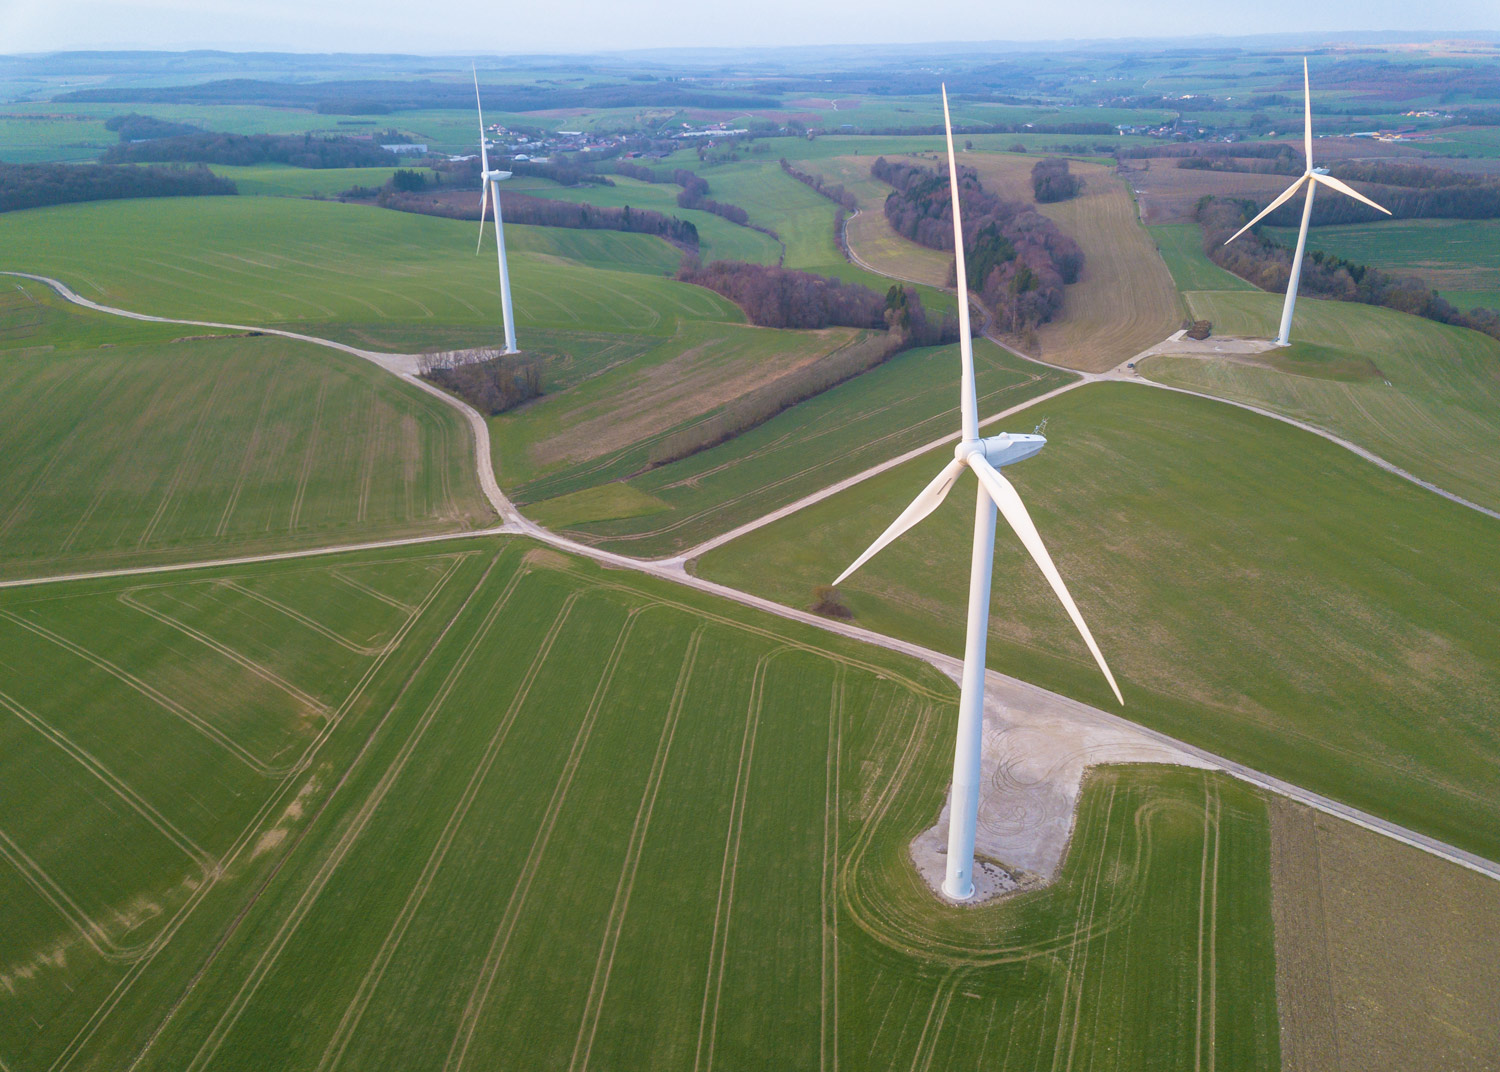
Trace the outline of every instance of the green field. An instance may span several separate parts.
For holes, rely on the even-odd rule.
[[[499,303],[493,252],[475,257],[475,224],[353,205],[284,198],[144,199],[15,212],[0,218],[0,267],[59,277],[88,298],[158,315],[298,328],[376,346],[389,328],[392,343],[418,349],[449,343],[445,331],[499,325]],[[677,268],[677,251],[656,237],[613,232],[514,227],[507,230],[517,322],[523,345],[529,329],[671,335],[683,320],[743,321],[741,311],[715,294],[662,277]]]
[[[1500,342],[1481,334],[1378,307],[1303,298],[1297,304],[1292,348],[1267,354],[1256,363],[1168,356],[1154,356],[1141,364],[1141,374],[1159,381],[1265,407],[1339,434],[1418,476],[1490,508],[1500,508]],[[1212,321],[1216,334],[1273,336],[1283,302],[1281,296],[1254,291],[1234,292],[1188,292],[1185,296],[1194,316]]]
[[[698,230],[700,241],[700,258],[705,264],[715,260],[739,260],[755,263],[776,264],[782,248],[774,238],[750,228],[739,226],[709,212],[679,208],[675,199],[681,188],[671,183],[647,183],[621,176],[613,176],[614,187],[595,186],[563,187],[549,182],[525,191],[531,194],[559,200],[609,207],[629,207],[651,210],[692,222]]]
[[[1147,228],[1180,291],[1257,290],[1253,285],[1210,261],[1202,249],[1202,229],[1197,223],[1152,225]]]
[[[335,168],[311,169],[280,165],[233,166],[213,165],[213,172],[235,182],[240,196],[333,197],[355,186],[378,187],[386,183],[400,167]],[[435,173],[423,168],[414,168],[426,173],[430,180]]]
[[[1493,613],[1500,591],[1495,521],[1415,487],[1308,433],[1220,404],[1125,383],[1081,387],[1015,418],[1017,428],[1048,415],[1051,446],[1012,474],[1124,690],[1127,717],[1491,858],[1500,854],[1500,728],[1489,714],[1500,707],[1500,631]],[[828,583],[894,518],[941,464],[942,449],[704,555],[700,575],[798,607],[811,603],[813,586]],[[845,583],[846,600],[864,626],[952,653],[961,653],[974,485],[966,479],[940,511]],[[1007,532],[997,542],[990,666],[1106,708],[1114,702],[1066,617],[1015,539]]]
[[[0,842],[0,1058],[8,1069],[545,1068],[1067,1067],[1278,1066],[1266,808],[1250,789],[1213,774],[1153,767],[1099,769],[1089,778],[1070,855],[1055,886],[971,911],[941,908],[907,864],[906,841],[934,820],[945,789],[954,687],[928,668],[660,583],[594,567],[523,542],[487,539],[408,550],[0,593],[0,793],[10,802]]]
[[[279,550],[343,541],[461,531],[494,521],[474,476],[472,437],[455,410],[365,362],[327,349],[270,337],[189,338],[195,329],[133,322],[64,305],[46,286],[0,278],[0,456],[5,459],[5,480],[0,482],[0,576],[20,576]]]
[[[565,528],[569,536],[641,557],[675,553],[898,454],[957,430],[956,346],[910,350],[867,373],[789,409],[769,421],[725,443],[671,464],[638,473],[651,441],[517,485],[516,492],[530,515]],[[1070,381],[1070,375],[1017,359],[984,339],[975,348],[981,415],[990,415]],[[523,453],[536,438],[522,418],[502,417],[491,423],[498,464]],[[624,477],[629,481],[606,486],[629,489],[633,494],[580,502],[574,498],[580,486]],[[777,332],[771,341],[784,340],[795,333]]]
[[[1492,303],[1482,298],[1500,289],[1500,220],[1412,219],[1377,223],[1318,227],[1309,233],[1309,247],[1389,271],[1416,276],[1463,309]],[[1267,231],[1283,244],[1291,247],[1296,242],[1296,228],[1272,228]],[[1480,300],[1462,297],[1478,293]]]

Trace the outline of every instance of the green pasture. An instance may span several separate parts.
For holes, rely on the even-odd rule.
[[[640,457],[649,444],[521,483],[513,491],[532,517],[565,529],[572,537],[640,557],[675,553],[887,459],[957,430],[957,347],[949,346],[909,351],[860,376],[786,410],[769,421],[721,445],[661,467],[641,471]],[[981,416],[987,416],[1069,382],[1071,375],[1019,360],[986,340],[977,340],[975,354]],[[508,458],[523,452],[535,437],[525,423],[501,417],[491,424],[502,475]],[[626,478],[625,482],[603,486],[630,490],[613,497],[580,499],[582,486]]]
[[[927,667],[665,583],[597,567],[521,541],[487,540],[0,593],[0,792],[7,817],[0,845],[0,1058],[8,1069],[219,1069],[740,1068],[1119,1066],[1276,1068],[1279,1062],[1265,807],[1254,792],[1217,774],[1155,767],[1099,768],[1087,782],[1069,856],[1055,885],[976,909],[943,908],[911,870],[905,846],[938,815],[948,776],[955,687]]]
[[[413,328],[430,329],[414,350],[446,345],[444,331],[499,325],[499,302],[492,244],[475,256],[476,224],[352,205],[285,198],[225,197],[104,202],[11,213],[0,219],[0,267],[51,275],[98,301],[159,315],[258,325],[293,326],[379,347],[385,330],[410,347]],[[677,266],[677,252],[655,236],[513,226],[507,230],[518,331],[523,346],[529,329],[671,335],[685,320],[743,321],[739,309],[713,293],[662,277]]]
[[[212,165],[214,173],[234,181],[241,196],[333,197],[355,186],[378,187],[385,184],[400,167],[385,167],[308,169],[284,165],[266,165],[244,166]],[[436,173],[424,168],[413,168],[424,173],[430,180]]]
[[[1017,428],[1049,416],[1047,451],[1010,472],[1122,686],[1128,717],[1241,762],[1490,857],[1500,857],[1500,727],[1490,715],[1500,704],[1500,631],[1492,611],[1500,594],[1500,549],[1495,521],[1436,496],[1308,433],[1226,405],[1129,384],[1099,384],[1077,389],[1016,417]],[[708,553],[697,564],[701,576],[801,607],[811,603],[813,586],[830,583],[899,513],[948,456],[940,449]],[[956,654],[961,653],[975,485],[966,477],[941,510],[874,559],[842,587],[861,625]],[[1111,710],[1115,703],[1072,626],[1015,538],[1003,528],[997,543],[990,666]]]
[[[735,260],[766,264],[776,264],[782,247],[770,236],[746,227],[739,226],[709,212],[683,209],[675,202],[681,187],[668,183],[647,183],[620,176],[613,176],[614,187],[594,186],[564,187],[551,183],[525,192],[548,198],[608,207],[625,207],[651,210],[692,222],[698,230],[700,241],[700,258],[704,264],[716,260]]]
[[[1213,263],[1202,250],[1202,229],[1197,223],[1151,225],[1147,228],[1180,291],[1256,291],[1254,285]]]
[[[136,322],[65,308],[39,283],[16,291],[0,276],[0,551],[0,576],[11,577],[275,551],[336,542],[460,531],[494,521],[474,476],[471,437],[460,416],[442,401],[404,385],[371,364],[330,350],[271,337],[189,338],[194,329]],[[27,318],[39,308],[46,317],[28,329]]]
[[[1308,422],[1349,439],[1422,478],[1491,508],[1500,507],[1500,340],[1380,307],[1303,298],[1297,302],[1292,348],[1264,354],[1254,362],[1158,356],[1141,363],[1141,373],[1160,382],[1262,406]],[[1215,334],[1274,336],[1283,297],[1256,291],[1235,292],[1211,291],[1185,294],[1194,316],[1212,321]]]
[[[1500,220],[1415,219],[1320,227],[1311,232],[1308,245],[1367,265],[1418,277],[1464,310],[1480,305],[1496,306],[1486,293],[1500,290]],[[1270,232],[1285,245],[1295,245],[1296,229],[1274,228]],[[1481,292],[1479,300],[1465,300],[1464,293]]]

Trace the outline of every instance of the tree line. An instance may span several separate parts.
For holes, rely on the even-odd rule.
[[[949,316],[936,328],[929,321],[917,295],[898,285],[891,287],[883,300],[870,291],[880,309],[880,318],[886,328],[885,332],[868,335],[787,373],[743,395],[712,415],[659,441],[651,451],[650,466],[665,465],[731,439],[772,418],[787,409],[874,368],[911,347],[955,341],[958,336],[956,317]],[[763,272],[806,275],[767,267]]]
[[[214,132],[201,132],[113,146],[100,156],[105,164],[152,162],[190,162],[242,166],[276,163],[314,169],[352,167],[388,166],[399,162],[401,158],[371,142],[339,136],[321,137],[310,134],[292,135],[242,135]]]
[[[1321,298],[1378,305],[1444,323],[1475,329],[1500,339],[1500,312],[1479,307],[1463,313],[1418,279],[1390,273],[1313,248],[1304,259],[1299,292]],[[1293,250],[1269,238],[1258,226],[1228,245],[1224,244],[1257,210],[1255,202],[1207,197],[1199,203],[1196,216],[1202,228],[1205,254],[1215,263],[1263,289],[1284,292],[1288,285]]]
[[[215,175],[203,164],[188,168],[53,164],[0,164],[0,212],[4,212],[60,204],[123,198],[217,195],[234,195],[238,190],[233,182]]]
[[[579,229],[600,229],[660,236],[681,248],[696,251],[699,241],[698,228],[691,222],[651,210],[622,207],[604,207],[581,203],[566,202],[519,193],[506,192],[501,195],[502,218],[506,223]],[[455,219],[478,220],[481,208],[477,196],[471,205],[426,194],[398,189],[394,176],[386,187],[377,189],[354,187],[341,196],[353,200],[375,199],[380,206],[396,210]]]
[[[152,116],[130,113],[111,117],[103,123],[106,129],[117,133],[119,141],[123,143],[203,133],[202,129],[193,125],[163,120]]]
[[[984,190],[974,169],[959,167],[959,192],[970,286],[996,317],[1003,331],[1018,333],[1050,320],[1062,306],[1064,286],[1079,279],[1084,259],[1080,246],[1030,205],[1004,200]],[[880,157],[873,163],[870,174],[895,188],[885,201],[885,215],[897,232],[919,244],[944,251],[953,249],[952,211],[947,172],[905,163],[891,163]]]
[[[683,187],[676,200],[679,207],[710,212],[738,225],[759,231],[779,240],[779,236],[773,230],[750,223],[748,213],[741,207],[709,198],[710,188],[707,180],[687,169],[677,168],[668,173],[659,173],[650,168],[625,161],[617,161],[614,165],[615,172],[623,176],[654,184],[670,183]]]
[[[740,306],[754,325],[778,328],[809,329],[840,326],[874,329],[886,327],[884,301],[878,293],[860,285],[805,272],[744,262],[720,260],[704,266],[685,265],[678,274],[679,280],[711,289]]]

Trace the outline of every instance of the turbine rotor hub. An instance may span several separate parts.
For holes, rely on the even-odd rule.
[[[974,455],[982,457],[993,467],[998,468],[1024,460],[1039,452],[1046,443],[1045,437],[1035,434],[1002,433],[997,436],[961,441],[955,446],[954,457],[967,465]]]

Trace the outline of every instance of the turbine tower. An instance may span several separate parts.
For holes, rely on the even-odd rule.
[[[1356,199],[1388,215],[1390,211],[1328,174],[1327,169],[1313,168],[1310,97],[1307,62],[1304,57],[1304,110],[1305,114],[1304,143],[1306,166],[1304,174],[1253,219],[1226,241],[1227,245],[1291,198],[1305,183],[1306,197],[1276,344],[1280,346],[1288,346],[1290,332],[1316,189],[1320,183]]]
[[[949,832],[943,893],[952,900],[962,901],[974,896],[973,865],[980,783],[986,648],[997,506],[1056,593],[1121,704],[1123,700],[1113,677],[1013,485],[998,470],[1038,453],[1047,441],[1039,434],[1006,434],[980,439],[979,432],[958,179],[945,86],[943,95],[954,228],[961,357],[961,438],[954,451],[955,457],[879,537],[836,581],[837,585],[894,540],[931,514],[941,503],[966,468],[973,470],[978,480],[965,651],[949,815]]]
[[[489,170],[485,132],[476,66],[474,70],[474,77],[479,124],[482,171],[481,175],[482,195],[479,241],[476,247],[476,255],[482,245],[486,211],[492,201],[494,209],[494,226],[497,248],[505,345],[505,354],[517,353],[515,330],[498,183],[511,177],[511,172]]]

